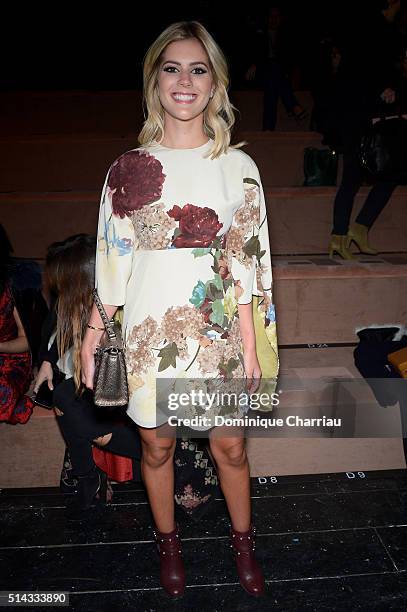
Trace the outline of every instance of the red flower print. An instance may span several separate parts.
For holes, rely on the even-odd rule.
[[[156,201],[161,197],[163,184],[166,176],[163,172],[161,163],[155,157],[144,151],[136,150],[132,151],[128,151],[117,159],[112,166],[108,180],[108,187],[113,191],[112,198],[112,205],[113,213],[123,218],[127,215],[129,216],[132,212]]]
[[[212,209],[208,207],[200,207],[188,203],[181,208],[176,204],[167,214],[179,222],[180,233],[173,239],[172,243],[176,248],[189,247],[208,247],[215,238],[217,233],[223,225],[219,221],[217,213]]]
[[[211,309],[207,308],[208,304],[210,304],[211,300],[210,299],[206,297],[201,305],[199,309],[202,314],[204,318],[205,323],[210,323],[210,319],[209,318],[211,313]]]
[[[219,270],[219,274],[223,280],[229,279],[231,277],[231,273],[226,259],[222,257],[220,257],[218,261]]]

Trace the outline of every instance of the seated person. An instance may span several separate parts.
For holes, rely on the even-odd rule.
[[[50,246],[46,262],[46,271],[50,288],[56,297],[54,312],[50,314],[43,329],[49,346],[41,351],[42,364],[36,380],[34,391],[46,380],[52,389],[55,367],[65,375],[53,388],[53,400],[55,413],[69,452],[73,468],[72,473],[78,478],[78,493],[75,497],[69,512],[70,518],[81,518],[99,493],[106,495],[106,474],[96,467],[92,450],[94,444],[115,454],[141,460],[141,448],[138,430],[124,412],[118,409],[113,411],[95,406],[92,393],[81,385],[80,349],[93,299],[96,238],[81,234]],[[214,500],[218,491],[215,471],[207,450],[198,450],[194,443],[185,444],[178,440],[176,500],[189,513]]]
[[[31,399],[25,395],[30,385],[32,372],[31,353],[25,330],[15,303],[15,299],[11,287],[11,269],[10,256],[12,248],[3,227],[0,224],[0,422],[5,422],[11,424],[25,424],[30,418],[34,405]]]

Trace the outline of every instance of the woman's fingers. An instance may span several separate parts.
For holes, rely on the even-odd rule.
[[[42,383],[46,378],[43,376],[41,372],[38,372],[33,389],[33,393],[37,393]]]
[[[260,368],[254,367],[252,371],[247,374],[246,381],[248,392],[251,393],[255,392],[258,388],[260,384],[261,377],[262,373]]]
[[[50,362],[44,360],[38,372],[33,389],[33,393],[38,393],[39,388],[45,380],[47,383],[50,390],[53,390],[52,379],[53,381],[53,372],[52,367]]]

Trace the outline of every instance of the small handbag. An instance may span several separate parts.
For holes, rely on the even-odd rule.
[[[120,325],[118,321],[110,321],[101,302],[96,289],[93,289],[93,298],[105,327],[105,331],[96,350],[95,355],[94,394],[94,402],[96,406],[110,408],[121,407],[127,405],[129,398],[127,374],[124,352],[124,347]]]
[[[375,120],[361,139],[359,154],[360,160],[362,167],[366,172],[369,178],[379,182],[391,182],[403,185],[407,184],[407,119],[402,115],[389,117],[382,116]]]
[[[335,152],[328,148],[324,149],[318,149],[314,147],[306,147],[304,150],[304,181],[303,186],[332,186],[336,185],[338,165],[338,157]]]

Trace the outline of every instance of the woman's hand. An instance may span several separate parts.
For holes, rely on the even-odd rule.
[[[81,352],[81,379],[86,388],[93,390],[95,367],[95,352],[100,340],[100,339],[104,332],[96,330],[92,330],[88,328],[82,343]]]
[[[246,386],[248,394],[254,393],[259,387],[262,374],[261,368],[259,364],[255,348],[248,351],[244,350],[243,354],[244,368],[246,376]]]
[[[44,381],[47,381],[48,387],[51,390],[53,390],[53,372],[52,368],[51,363],[47,361],[43,361],[41,366],[35,379],[33,391],[34,394],[38,393],[40,387]]]
[[[243,356],[244,368],[246,376],[246,387],[249,394],[254,392],[259,386],[262,373],[258,360],[256,350],[256,340],[252,309],[252,302],[245,304],[238,304],[239,323],[242,341],[243,351]]]

